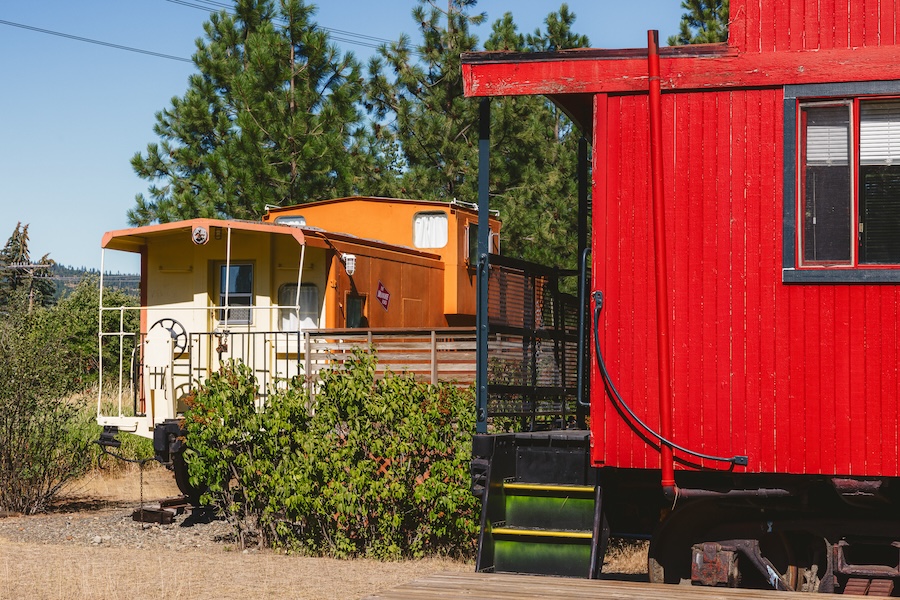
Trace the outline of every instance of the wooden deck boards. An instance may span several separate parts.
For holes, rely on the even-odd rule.
[[[431,575],[367,597],[363,600],[424,600],[457,598],[471,600],[522,600],[543,599],[558,600],[591,598],[597,600],[756,600],[760,599],[783,600],[809,598],[810,594],[802,593],[663,585],[626,581],[573,579],[525,575],[449,572]]]

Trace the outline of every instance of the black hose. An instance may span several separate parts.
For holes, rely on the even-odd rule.
[[[664,445],[681,452],[700,459],[718,462],[724,462],[739,466],[748,466],[748,456],[721,457],[708,455],[687,449],[664,437],[642,421],[622,398],[611,379],[602,356],[599,339],[599,318],[603,302],[603,296],[601,291],[594,291],[592,295],[595,301],[594,314],[594,343],[598,366],[601,375],[607,392],[611,400],[617,403],[633,420],[641,428]]]

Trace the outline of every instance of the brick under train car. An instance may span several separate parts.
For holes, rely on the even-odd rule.
[[[477,569],[597,577],[610,536],[650,539],[649,570],[651,582],[900,596],[900,414],[900,325],[900,1],[881,0],[732,0],[727,44],[659,49],[652,31],[645,50],[582,49],[550,53],[483,52],[463,55],[464,90],[473,97],[544,95],[570,115],[590,144],[590,239],[580,353],[587,358],[590,416],[565,428],[499,434],[490,404],[495,396],[514,397],[516,390],[493,378],[497,359],[491,310],[485,304],[477,324],[487,351],[479,364],[479,433],[474,443],[473,489],[483,502]],[[488,205],[489,102],[482,101],[480,208]],[[487,291],[491,256],[482,251],[479,272]]]

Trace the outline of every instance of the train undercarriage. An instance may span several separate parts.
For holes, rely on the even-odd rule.
[[[668,501],[661,492],[659,470],[589,467],[589,436],[583,429],[540,432],[478,436],[473,447],[472,490],[482,501],[481,527],[476,568],[480,571],[519,572],[598,578],[610,537],[650,540],[648,574],[652,583],[659,583],[883,596],[900,595],[900,481],[893,479],[861,479],[814,476],[678,472],[679,496]]]

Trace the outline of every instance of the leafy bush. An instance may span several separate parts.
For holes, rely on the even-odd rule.
[[[99,374],[98,353],[98,338],[99,282],[97,277],[87,277],[79,283],[71,293],[61,299],[56,307],[48,313],[49,317],[59,322],[59,326],[66,331],[65,342],[68,349],[69,367],[76,371],[85,387],[97,382]],[[119,357],[119,338],[106,335],[103,349],[104,375],[115,375]],[[138,306],[139,300],[121,291],[104,289],[103,306],[113,308]],[[103,311],[103,332],[116,332],[120,330],[120,316],[118,311]],[[136,334],[139,330],[139,312],[135,310],[124,311],[122,327],[124,331]],[[125,381],[129,378],[131,365],[127,359],[135,346],[135,338],[126,336],[122,341],[122,355],[126,358],[122,365]]]
[[[474,426],[474,403],[470,393],[446,384],[434,386],[417,382],[411,376],[390,374],[376,381],[374,355],[359,351],[341,366],[324,373],[316,399],[309,399],[302,381],[291,382],[286,389],[271,392],[260,410],[255,408],[256,384],[248,367],[231,363],[195,392],[186,419],[189,449],[187,458],[192,484],[209,487],[206,499],[222,509],[235,528],[243,544],[255,539],[260,545],[274,545],[340,557],[363,556],[390,558],[438,553],[468,556],[474,546],[476,503],[468,490],[468,470]]]
[[[66,343],[66,331],[47,309],[28,309],[28,298],[18,294],[8,306],[8,311],[0,321],[0,450],[0,509],[30,514],[44,510],[66,482],[82,474],[90,463],[89,445],[91,441],[79,403],[65,400],[82,385],[78,373],[70,367],[70,352]]]

